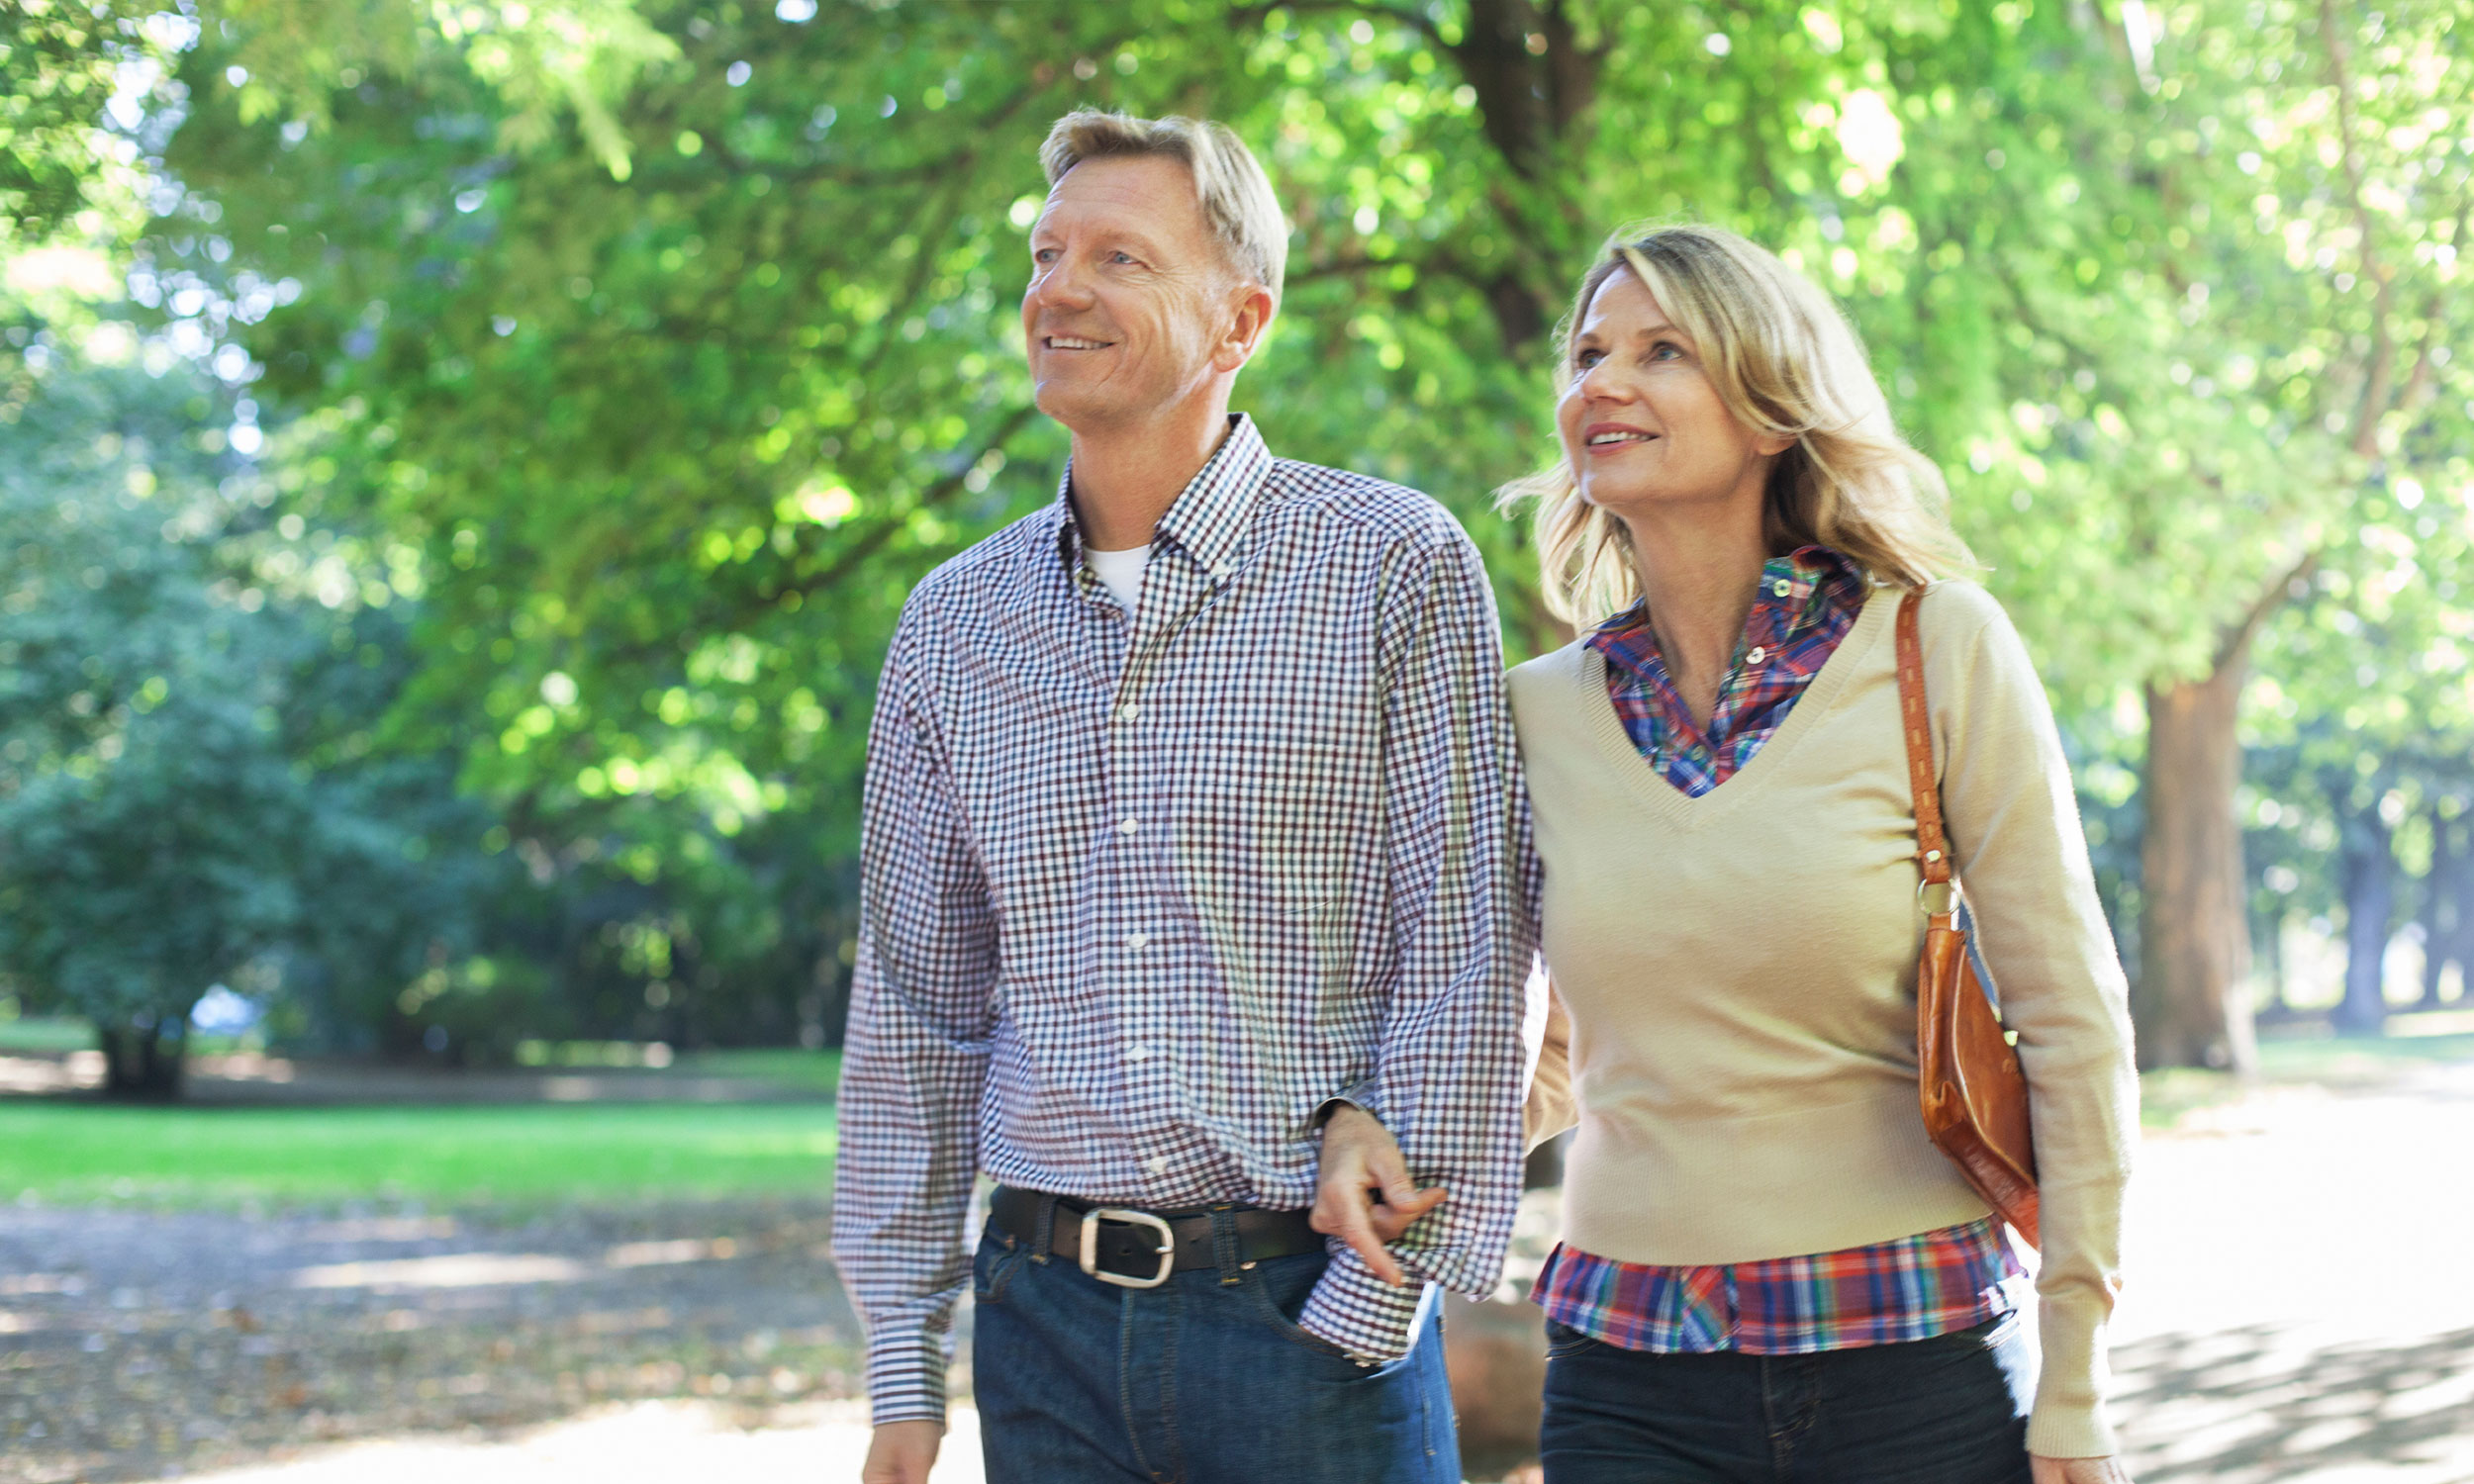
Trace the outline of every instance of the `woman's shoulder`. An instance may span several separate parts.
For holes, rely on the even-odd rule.
[[[1988,643],[2005,649],[2017,647],[2016,629],[2001,603],[1981,585],[1965,579],[1943,579],[1926,586],[1919,619],[1922,639],[1930,665],[1939,656],[1960,657],[1977,652]]]
[[[1589,651],[1585,639],[1576,639],[1564,646],[1510,668],[1506,676],[1507,692],[1517,719],[1538,716],[1542,707],[1558,707],[1572,696],[1584,673],[1585,662]]]
[[[1938,624],[1948,630],[1974,632],[1995,624],[2007,625],[2008,618],[1998,600],[1978,583],[1965,579],[1941,579],[1926,586],[1921,619],[1927,626]]]
[[[1577,638],[1561,647],[1514,666],[1507,673],[1507,683],[1516,691],[1523,689],[1536,690],[1543,687],[1568,684],[1579,675],[1588,649],[1585,638]]]

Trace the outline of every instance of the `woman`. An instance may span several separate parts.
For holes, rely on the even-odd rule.
[[[1567,1161],[1563,1240],[1537,1281],[1551,1342],[1542,1451],[1548,1484],[1659,1480],[2088,1484],[2124,1478],[2101,1408],[2101,1336],[2117,1286],[2118,1229],[2136,1102],[2123,979],[2096,898],[2065,763],[2035,670],[1999,606],[1976,585],[1937,579],[1971,560],[1945,520],[1939,472],[1899,438],[1855,335],[1827,297],[1765,250],[1723,231],[1684,226],[1617,242],[1585,276],[1565,333],[1560,465],[1506,493],[1535,504],[1548,593],[1587,636],[1513,672],[1510,684],[1544,870],[1543,949],[1557,997],[1530,1108],[1532,1142],[1578,1125]],[[2013,1296],[2025,1280],[1996,1220],[1928,1138],[1918,1109],[1914,986],[1923,922],[1891,620],[1906,589],[1931,582],[1921,612],[1926,688],[1951,847],[2029,1081],[2043,1193],[2042,1382]]]

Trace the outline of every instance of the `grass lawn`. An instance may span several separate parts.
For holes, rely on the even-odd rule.
[[[2343,1088],[2369,1088],[2422,1065],[2474,1063],[2474,1018],[2459,1011],[2397,1017],[2385,1037],[2335,1037],[2314,1027],[2279,1027],[2263,1033],[2259,1046],[2259,1087],[2315,1085]],[[2229,1073],[2195,1068],[2165,1068],[2141,1074],[2141,1124],[2150,1129],[2169,1128],[2188,1113],[2237,1100],[2251,1090]]]
[[[118,1106],[74,1101],[0,1101],[0,1202],[31,1193],[48,1203],[118,1199],[177,1205],[311,1204],[371,1198],[523,1203],[728,1195],[821,1195],[828,1191],[837,1137],[834,1109],[824,1104],[626,1104],[248,1109]]]

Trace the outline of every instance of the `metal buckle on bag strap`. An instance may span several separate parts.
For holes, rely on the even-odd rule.
[[[1086,1274],[1106,1283],[1132,1288],[1147,1289],[1159,1287],[1170,1278],[1175,1264],[1176,1241],[1174,1231],[1165,1220],[1148,1212],[1119,1208],[1094,1208],[1084,1213],[1080,1235],[1079,1265]],[[1110,1221],[1151,1229],[1159,1235],[1161,1245],[1155,1250],[1160,1261],[1158,1272],[1150,1277],[1128,1276],[1101,1270],[1097,1264],[1097,1240],[1101,1221]]]

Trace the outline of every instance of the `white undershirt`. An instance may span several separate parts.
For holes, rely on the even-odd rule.
[[[1152,548],[1148,545],[1122,551],[1103,551],[1086,546],[1084,553],[1093,571],[1115,595],[1129,616],[1137,613],[1142,575]]]

